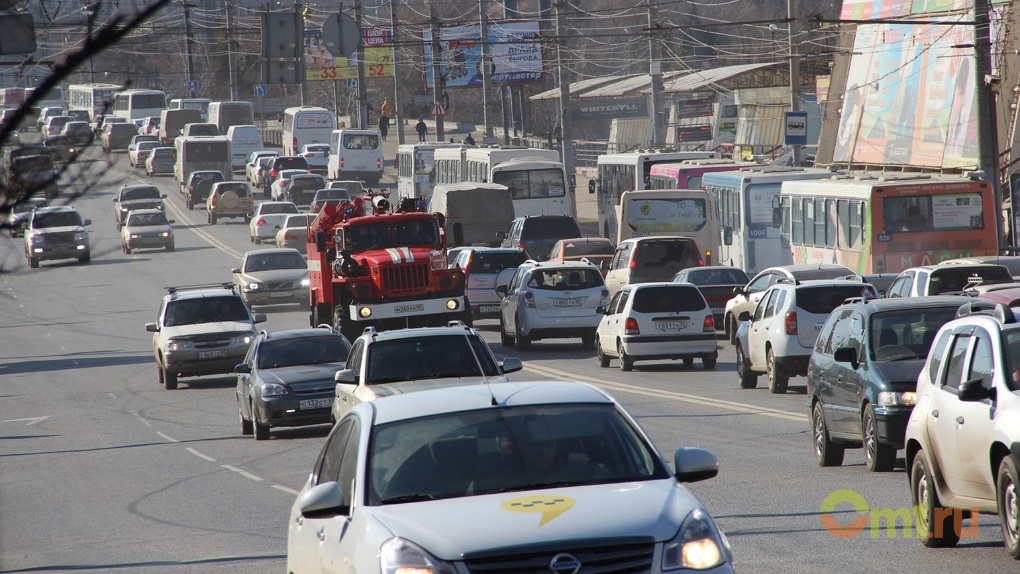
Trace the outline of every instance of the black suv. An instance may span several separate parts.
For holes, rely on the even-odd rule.
[[[268,170],[267,175],[263,177],[264,194],[266,198],[270,197],[272,184],[280,172],[287,169],[298,169],[309,170],[306,158],[302,156],[277,156],[270,164]]]
[[[324,176],[313,174],[297,174],[292,176],[286,190],[286,199],[300,206],[307,205],[311,205],[314,197],[317,191],[325,186],[326,182]]]
[[[575,219],[567,215],[544,215],[540,216],[528,216],[515,218],[511,223],[509,230],[505,234],[501,232],[502,238],[501,248],[520,248],[524,249],[529,258],[539,261],[547,260],[552,247],[561,239],[569,239],[583,236]]]
[[[219,170],[200,170],[191,173],[184,187],[185,196],[187,208],[191,210],[195,209],[195,206],[204,205],[213,184],[226,181],[224,176]]]
[[[845,448],[864,447],[867,468],[872,471],[887,471],[893,469],[897,450],[903,448],[906,428],[916,400],[917,379],[924,365],[933,341],[940,327],[953,319],[966,299],[956,296],[927,296],[893,299],[856,299],[835,308],[823,325],[812,352],[807,369],[807,383],[815,454],[821,467],[842,465]]]

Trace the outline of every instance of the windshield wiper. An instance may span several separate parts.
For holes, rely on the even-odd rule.
[[[381,377],[377,378],[371,378],[368,384],[382,384],[394,382],[404,382],[409,380],[402,377]]]
[[[404,495],[386,498],[379,501],[381,505],[390,504],[422,501],[435,500],[435,496],[428,494],[407,494],[409,495]]]
[[[575,481],[554,481],[552,482],[541,482],[505,487],[486,492],[486,494],[493,493],[498,493],[522,491],[551,488],[577,486],[583,484]]]

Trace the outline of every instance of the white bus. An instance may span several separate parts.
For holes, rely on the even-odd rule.
[[[229,127],[236,125],[255,125],[252,103],[245,101],[219,101],[209,103],[206,122],[216,124],[220,135],[225,135]]]
[[[112,111],[114,96],[122,87],[112,84],[78,84],[69,86],[67,110],[86,110],[92,119],[99,115]]]
[[[657,236],[682,236],[694,239],[701,252],[705,265],[714,265],[719,248],[720,238],[718,223],[718,210],[713,197],[705,190],[677,189],[651,189],[647,190],[629,190],[624,192],[621,199],[621,222],[617,243],[634,237]]]
[[[792,264],[793,260],[789,247],[784,247],[781,237],[780,222],[774,218],[774,209],[780,207],[780,189],[784,181],[823,179],[832,176],[833,172],[823,169],[777,166],[764,166],[731,171],[705,173],[702,179],[702,187],[714,197],[719,210],[719,221],[722,237],[717,264],[737,267],[752,275],[768,267]]]
[[[335,112],[321,107],[305,106],[287,108],[284,112],[282,130],[283,155],[298,155],[301,151],[302,146],[314,143],[329,144],[333,131],[338,128]]]
[[[442,163],[436,179],[436,183],[457,183],[463,181],[504,185],[510,190],[514,203],[516,216],[547,215],[573,215],[573,199],[567,192],[567,175],[558,151],[533,148],[465,147],[461,158],[451,157],[449,151],[441,152]]]
[[[695,152],[665,152],[648,150],[643,152],[611,154],[599,155],[597,162],[597,178],[589,183],[589,193],[597,193],[597,201],[599,216],[599,227],[603,237],[619,242],[618,235],[620,227],[621,209],[620,203],[623,193],[630,190],[641,190],[651,188],[649,182],[651,166],[662,163],[673,163],[685,160],[718,158],[719,154],[711,151]]]
[[[436,159],[437,154],[453,153],[460,161],[463,148],[462,144],[444,143],[417,143],[399,145],[396,158],[398,199],[420,197],[428,201],[435,185],[439,183],[438,178],[438,163]]]
[[[166,97],[164,92],[156,90],[140,89],[130,89],[114,93],[113,108],[113,116],[123,117],[130,121],[146,118],[152,116],[160,116],[162,110],[166,109]]]
[[[41,109],[45,107],[60,107],[66,110],[68,105],[65,96],[65,92],[63,88],[59,86],[53,86],[34,105]],[[34,92],[35,88],[29,88],[26,92],[26,99],[30,94]]]
[[[208,116],[208,111],[209,105],[213,100],[205,98],[175,98],[170,100],[167,109],[189,109],[198,110],[201,115],[201,121],[206,123]]]

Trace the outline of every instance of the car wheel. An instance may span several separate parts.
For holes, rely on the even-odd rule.
[[[896,458],[896,449],[888,445],[879,443],[877,425],[872,405],[867,405],[864,413],[862,426],[863,446],[865,451],[867,470],[874,472],[885,472],[893,469]]]
[[[253,235],[250,235],[249,240],[250,238],[250,243],[255,243],[255,239]]]
[[[621,340],[618,344],[618,355],[620,362],[620,371],[631,371],[633,367],[634,362],[632,358],[625,353],[622,342]]]
[[[702,363],[703,367],[707,370],[711,370],[715,369],[718,357],[718,353],[713,353],[715,354],[707,355],[702,357]]]
[[[694,362],[694,358],[692,357],[683,357],[682,360],[683,364],[685,368],[690,368],[693,366]]]
[[[582,345],[586,347],[590,347],[594,345],[595,341],[595,333],[587,335],[584,335],[581,337]]]
[[[90,253],[86,253],[86,254],[79,257],[78,259],[79,263],[86,264],[90,262],[91,258]]]
[[[268,440],[270,436],[270,428],[268,425],[264,425],[259,422],[257,412],[252,401],[250,404],[251,416],[253,428],[253,433],[256,441]]]
[[[528,350],[531,345],[531,338],[524,335],[521,329],[521,323],[518,317],[516,322],[515,331],[515,337],[518,350]]]
[[[217,216],[212,213],[209,213],[208,218],[208,220],[210,224],[215,225],[217,220]]]
[[[194,210],[194,203],[190,197],[186,199],[186,206],[188,210]]]
[[[501,345],[505,347],[515,347],[515,341],[513,337],[506,333],[506,327],[503,319],[501,314],[500,319],[500,337]]]
[[[611,359],[604,354],[600,338],[597,338],[596,343],[596,352],[599,365],[602,368],[609,368]]]
[[[735,318],[731,315],[727,318],[726,323],[727,336],[731,344],[737,344],[737,334],[738,326]]]
[[[1020,506],[1017,489],[1020,482],[1016,465],[1011,456],[1007,455],[999,465],[996,493],[999,516],[1005,544],[1010,555],[1015,559],[1020,559]]]
[[[243,412],[241,408],[241,403],[239,400],[238,405],[238,411],[240,423],[241,431],[242,436],[251,436],[254,432],[254,428],[252,422],[249,420],[245,419]]]
[[[123,247],[123,252],[130,255],[131,253],[131,248],[126,244],[124,244]]]
[[[912,463],[911,480],[911,491],[912,505],[914,509],[917,535],[925,546],[931,548],[953,547],[959,542],[959,534],[955,527],[954,513],[942,507],[934,485],[934,481],[923,451],[919,450],[915,455]]]
[[[174,243],[169,243],[171,244],[166,245],[166,251],[171,252],[175,250],[175,246]]]
[[[767,373],[769,385],[769,391],[774,394],[782,394],[786,392],[788,384],[788,377],[780,373],[780,369],[776,361],[773,350],[770,347],[767,351],[766,362]]]
[[[167,390],[175,390],[178,386],[178,378],[177,374],[170,371],[164,368],[163,377],[164,388]]]
[[[39,267],[39,260],[35,258],[29,257],[28,259],[30,268],[34,269]]]
[[[741,345],[739,341],[735,343],[736,361],[737,372],[740,382],[740,386],[744,389],[754,389],[757,385],[757,375],[750,370],[750,366],[746,358]]]
[[[845,451],[845,447],[839,444],[833,443],[828,435],[827,426],[825,422],[823,409],[820,402],[816,402],[812,409],[811,420],[814,442],[814,450],[820,467],[840,466],[843,462]]]
[[[164,386],[164,371],[162,367],[157,363],[157,377],[159,386]]]

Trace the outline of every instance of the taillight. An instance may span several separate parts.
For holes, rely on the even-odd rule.
[[[310,169],[308,169],[307,171],[308,173],[312,173],[314,172]]]
[[[381,160],[379,159],[377,159],[377,168],[381,168]]]
[[[710,314],[705,317],[703,324],[703,332],[714,332],[715,330],[714,318],[712,314]]]
[[[795,312],[787,312],[785,318],[785,326],[786,334],[792,336],[798,334],[797,313]]]
[[[194,193],[194,187],[193,185],[189,185],[188,189],[189,193],[190,194]]]
[[[289,240],[293,237],[292,236],[290,232],[285,232],[284,234],[284,238],[285,240]]]
[[[343,168],[345,164],[345,161],[343,157],[341,157],[339,163],[340,167]]]
[[[275,169],[272,169],[269,173],[269,174],[271,178],[275,178],[275,177],[277,173]]]
[[[298,143],[298,141],[296,137],[294,137],[293,140],[293,149],[296,150],[299,148]]]
[[[254,200],[252,196],[250,194],[248,197],[249,205],[253,205],[254,204]]]
[[[256,221],[256,226],[266,225],[266,220],[265,222],[264,218],[260,218],[260,219]]]
[[[635,318],[631,317],[626,319],[625,326],[624,335],[636,335],[640,334],[639,326]]]
[[[524,291],[523,295],[525,306],[529,308],[535,308],[535,302],[533,293],[529,291]]]
[[[217,201],[217,198],[214,194],[211,198],[211,203],[212,205],[216,205]]]
[[[633,270],[636,268],[638,258],[637,257],[640,245],[635,245],[629,264],[629,268]]]

